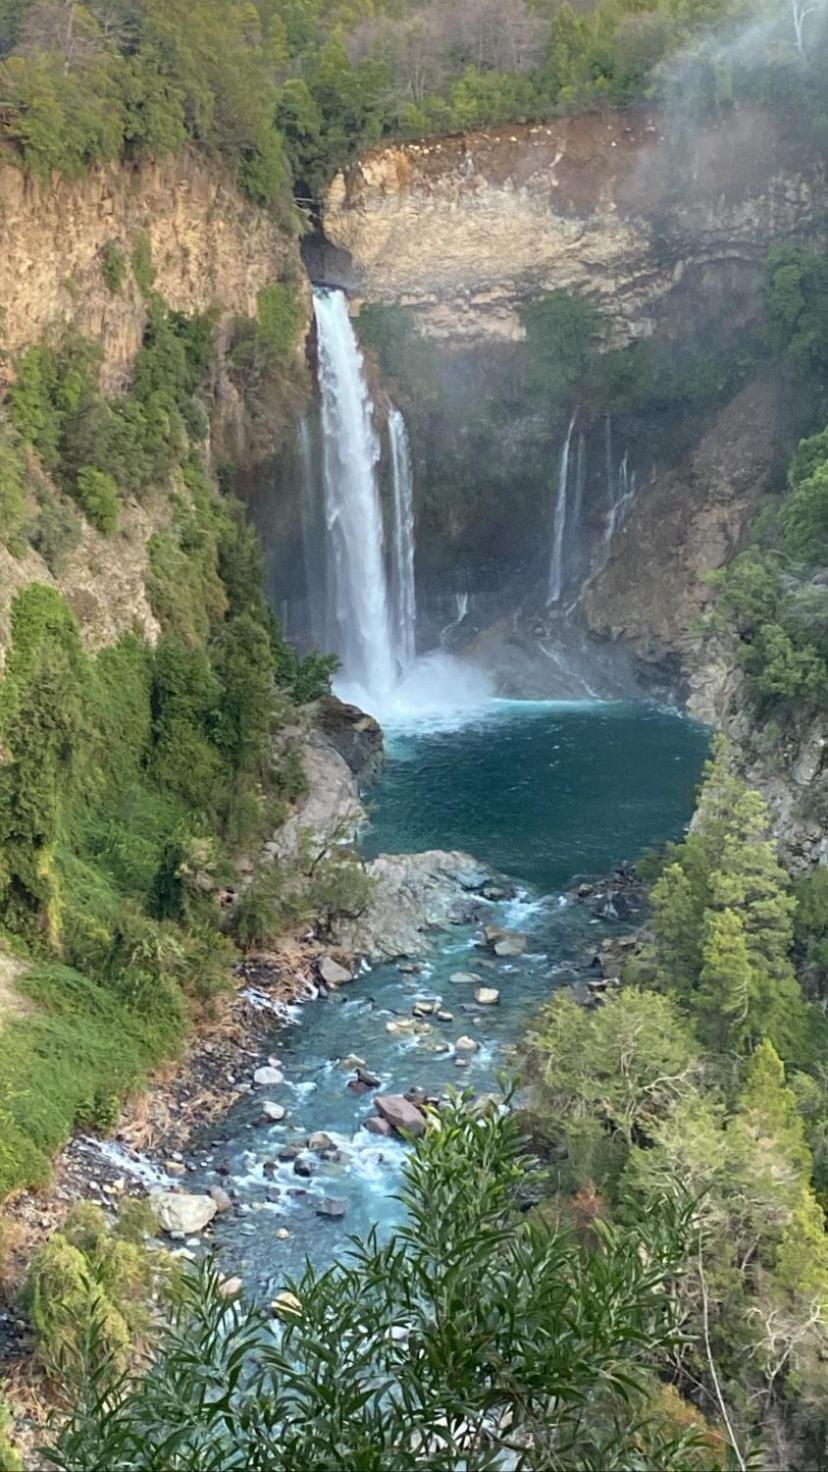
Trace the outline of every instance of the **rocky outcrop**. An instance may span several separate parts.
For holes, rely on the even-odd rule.
[[[538,123],[371,150],[332,182],[324,204],[325,233],[334,247],[350,254],[350,285],[369,300],[411,306],[428,332],[438,337],[514,339],[522,335],[517,311],[523,301],[553,289],[582,291],[601,303],[614,321],[619,340],[652,332],[666,297],[686,290],[688,272],[694,276],[694,294],[721,301],[722,315],[732,317],[740,295],[733,283],[755,273],[771,242],[811,229],[818,219],[824,172],[822,163],[766,112],[742,106],[697,129],[656,111],[610,109]]]
[[[287,266],[299,267],[296,237],[270,213],[243,199],[224,169],[191,153],[132,168],[116,164],[98,166],[78,181],[54,180],[46,187],[9,163],[0,166],[0,293],[3,349],[12,357],[59,325],[70,326],[93,339],[102,351],[104,387],[115,392],[125,384],[144,331],[147,308],[128,264],[141,236],[150,244],[156,287],[172,309],[195,315],[215,308],[225,323],[234,316],[256,317],[257,292],[276,281]],[[123,253],[128,268],[122,289],[112,292],[103,274],[104,250],[114,245]]]
[[[763,378],[745,387],[714,419],[696,447],[674,467],[655,474],[642,489],[614,543],[612,558],[601,576],[586,588],[580,603],[592,632],[624,642],[644,668],[646,683],[684,695],[691,713],[704,721],[721,722],[730,699],[728,681],[733,658],[699,636],[698,620],[716,599],[710,576],[725,566],[742,545],[775,470],[784,459],[785,431],[779,394],[775,383]]]
[[[452,924],[470,921],[475,915],[475,894],[485,886],[491,877],[469,854],[430,851],[421,854],[383,855],[368,864],[367,870],[374,883],[373,893],[366,911],[356,919],[342,919],[335,923],[335,939],[342,948],[376,963],[406,956],[418,956],[428,950],[431,934]]]

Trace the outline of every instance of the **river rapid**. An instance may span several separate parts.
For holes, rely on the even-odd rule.
[[[605,874],[651,845],[682,835],[709,741],[705,728],[647,704],[591,703],[571,704],[492,701],[461,723],[421,720],[387,728],[387,770],[368,798],[372,824],[364,844],[367,855],[438,848],[468,850],[509,880],[514,893],[500,902],[481,902],[482,918],[527,934],[526,954],[501,961],[479,948],[480,925],[458,925],[434,936],[427,962],[416,973],[394,963],[367,970],[345,988],[292,1010],[289,1023],[273,1033],[271,1051],[285,1082],[251,1091],[204,1138],[193,1141],[189,1190],[222,1186],[234,1198],[234,1208],[215,1219],[214,1234],[224,1272],[240,1274],[254,1296],[272,1295],[310,1259],[323,1266],[347,1251],[349,1235],[387,1229],[400,1214],[396,1196],[405,1145],[367,1132],[363,1123],[373,1112],[372,1091],[357,1095],[348,1087],[358,1058],[380,1079],[382,1092],[401,1093],[416,1086],[438,1096],[451,1086],[491,1092],[513,1065],[515,1046],[533,1014],[554,989],[582,973],[603,937],[626,923],[572,898],[572,884]],[[450,1021],[428,1016],[416,1035],[394,1030],[418,1002],[437,1000]],[[474,983],[451,979],[465,972],[501,993],[498,1006],[477,1006]],[[264,1097],[287,1109],[282,1123],[261,1124]],[[314,1131],[328,1135],[327,1147],[306,1148]],[[455,1049],[462,1036],[480,1045],[474,1052]],[[332,1201],[338,1216],[320,1215]]]

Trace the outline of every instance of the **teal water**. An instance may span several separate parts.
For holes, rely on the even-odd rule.
[[[370,797],[374,824],[364,846],[369,853],[458,847],[468,849],[510,878],[518,887],[515,899],[483,907],[486,918],[527,932],[527,955],[498,963],[476,948],[477,927],[455,926],[439,937],[420,976],[403,975],[395,964],[374,968],[328,1000],[315,999],[294,1012],[294,1024],[274,1033],[270,1049],[283,1067],[286,1083],[263,1092],[289,1109],[285,1123],[264,1127],[258,1123],[262,1090],[241,1101],[194,1153],[193,1189],[220,1183],[238,1194],[237,1210],[217,1218],[216,1237],[227,1271],[241,1272],[250,1291],[271,1295],[310,1258],[325,1263],[346,1249],[348,1235],[393,1222],[404,1146],[368,1134],[361,1124],[373,1112],[371,1094],[358,1098],[346,1088],[351,1073],[340,1060],[357,1053],[381,1079],[384,1092],[403,1092],[416,1085],[438,1094],[451,1085],[490,1090],[513,1064],[514,1046],[529,1018],[557,986],[572,979],[593,957],[597,942],[612,924],[563,894],[577,876],[604,873],[655,843],[682,835],[709,740],[706,730],[670,713],[641,705],[542,705],[493,702],[481,718],[455,729],[400,727],[388,732],[388,769]],[[418,1039],[388,1034],[387,1023],[410,1015],[414,1000],[438,997],[454,1017]],[[322,1129],[330,1135],[339,1153],[334,1161],[305,1156],[314,1173],[309,1178],[296,1176],[292,1161],[278,1161],[279,1151]],[[459,971],[473,971],[502,994],[497,1008],[479,1008],[473,1001],[474,988],[450,980]],[[317,1206],[324,1195],[346,1202],[347,1215],[337,1223],[318,1217]],[[477,1039],[481,1048],[462,1069],[453,1045],[462,1033]]]
[[[390,728],[386,738],[388,765],[381,785],[370,794],[373,828],[364,847],[368,853],[418,851],[433,847],[465,849],[521,882],[545,891],[566,887],[575,875],[601,872],[680,832],[689,815],[709,739],[706,729],[664,709],[637,703],[538,703],[493,702],[485,717],[456,729]]]

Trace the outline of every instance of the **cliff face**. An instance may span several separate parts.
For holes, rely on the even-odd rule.
[[[583,291],[601,303],[614,320],[619,339],[653,332],[667,298],[693,273],[694,291],[717,295],[732,312],[734,280],[757,267],[771,243],[813,225],[823,182],[823,168],[766,113],[743,108],[704,130],[683,129],[680,120],[641,110],[632,113],[600,112],[528,126],[376,149],[334,180],[325,202],[325,231],[332,245],[351,254],[351,284],[369,300],[411,306],[428,332],[439,337],[513,339],[521,335],[517,307],[540,292],[558,289]]]
[[[123,289],[109,291],[102,271],[104,248],[115,244],[129,259],[141,235],[150,242],[157,289],[172,309],[195,315],[216,307],[224,321],[236,316],[255,317],[257,292],[275,281],[288,261],[299,262],[295,238],[270,215],[242,198],[222,171],[189,154],[132,169],[113,164],[93,170],[83,180],[44,187],[10,164],[0,166],[0,293],[3,348],[11,358],[58,324],[69,325],[98,342],[103,353],[103,387],[115,392],[124,385],[142,337],[146,314],[144,301],[128,269]]]
[[[3,351],[0,387],[14,378],[16,357],[29,346],[70,327],[96,342],[102,354],[101,387],[112,396],[125,388],[144,333],[148,310],[130,265],[136,246],[150,244],[155,289],[172,309],[189,315],[216,312],[215,351],[208,394],[214,456],[248,467],[271,450],[292,419],[309,385],[302,341],[272,387],[260,391],[253,415],[229,372],[228,350],[235,319],[256,317],[258,292],[287,273],[299,283],[304,282],[295,229],[242,198],[222,170],[190,154],[139,168],[101,167],[74,184],[58,180],[46,188],[8,164],[0,165],[0,339]],[[134,628],[153,641],[158,630],[146,593],[149,539],[169,523],[169,498],[160,491],[125,502],[116,535],[105,538],[84,521],[80,544],[68,555],[57,579],[34,549],[19,557],[0,545],[0,659],[8,639],[10,610],[15,591],[31,581],[57,585],[79,617],[84,640],[93,650]],[[103,273],[107,247],[117,247],[126,265],[123,283],[113,292]],[[33,466],[33,490],[41,472]]]

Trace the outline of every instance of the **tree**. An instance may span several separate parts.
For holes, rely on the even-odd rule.
[[[50,1457],[61,1470],[127,1465],[204,1472],[234,1467],[270,1472],[338,1466],[373,1472],[459,1464],[474,1472],[503,1464],[520,1469],[636,1466],[659,1471],[709,1466],[697,1438],[648,1415],[648,1372],[679,1339],[670,1291],[683,1254],[686,1213],[664,1203],[643,1223],[624,1229],[601,1226],[595,1250],[587,1255],[541,1219],[519,1213],[518,1198],[530,1170],[513,1118],[497,1109],[473,1113],[455,1101],[436,1117],[405,1166],[407,1223],[382,1245],[373,1233],[324,1273],[308,1268],[301,1281],[290,1283],[273,1305],[281,1333],[275,1341],[262,1312],[222,1298],[216,1273],[208,1266],[190,1280],[146,1378],[111,1384],[94,1358],[69,1388],[73,1412]]]

